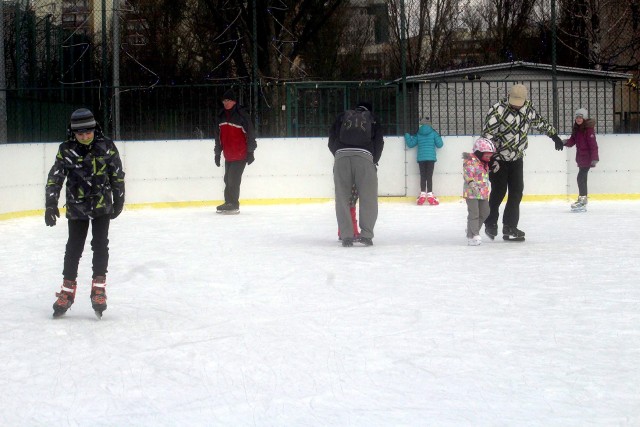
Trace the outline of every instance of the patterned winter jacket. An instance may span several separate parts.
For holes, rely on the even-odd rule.
[[[480,160],[477,156],[472,153],[465,153],[462,154],[463,162],[463,176],[464,180],[463,191],[463,197],[467,199],[476,199],[489,200],[490,188],[488,169],[487,165]]]
[[[113,141],[105,137],[100,130],[96,129],[94,140],[88,145],[80,144],[69,130],[69,139],[60,145],[56,157],[54,164],[49,173],[45,191],[46,207],[57,206],[63,183],[66,178],[66,218],[71,219],[91,219],[113,213],[113,204],[124,204],[125,193],[124,174],[119,153]]]
[[[216,120],[214,128],[215,148],[214,150],[216,155],[223,153],[226,161],[239,161],[247,159],[247,152],[254,152],[257,146],[254,129],[250,116],[242,106],[237,104],[229,110],[222,109],[216,116]]]
[[[520,109],[516,110],[510,106],[506,98],[492,106],[486,116],[482,133],[482,137],[489,139],[496,145],[496,159],[506,161],[512,161],[520,159],[524,156],[524,152],[528,146],[528,130],[532,126],[550,137],[557,134],[556,129],[545,119],[538,114],[529,101],[525,101],[525,104]]]
[[[443,148],[443,141],[440,135],[428,124],[425,124],[420,126],[416,135],[412,135],[408,133],[405,133],[405,142],[408,148],[412,148],[418,145],[417,161],[437,161],[436,148]]]
[[[592,161],[599,161],[598,146],[594,132],[595,121],[592,119],[586,119],[581,126],[574,124],[571,137],[563,144],[568,147],[576,146],[576,161],[579,168],[591,167]]]

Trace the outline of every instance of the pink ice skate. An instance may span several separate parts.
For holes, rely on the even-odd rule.
[[[427,200],[429,204],[430,205],[434,206],[439,205],[439,202],[436,196],[431,192],[427,193]]]

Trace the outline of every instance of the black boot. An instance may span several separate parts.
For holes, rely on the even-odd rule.
[[[504,240],[508,240],[523,241],[525,238],[525,233],[517,228],[516,226],[503,225],[503,238]]]
[[[498,229],[497,224],[485,224],[485,234],[492,240],[494,240],[497,235],[498,231]]]

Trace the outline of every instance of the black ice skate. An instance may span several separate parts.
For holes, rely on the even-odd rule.
[[[342,246],[345,247],[352,247],[353,245],[354,239],[352,238],[345,238],[341,240],[342,242]]]
[[[102,318],[102,314],[107,308],[106,299],[107,301],[106,290],[106,278],[103,276],[97,276],[92,280],[91,299],[92,307],[97,317],[100,319]]]
[[[75,297],[77,283],[78,282],[64,279],[60,292],[56,294],[57,299],[53,306],[54,313],[52,317],[57,318],[63,315],[70,308],[74,301]]]
[[[366,246],[373,246],[373,242],[371,238],[363,237],[359,237],[357,240],[361,245]]]
[[[485,234],[492,240],[494,240],[498,233],[498,228],[497,224],[485,224]]]
[[[503,239],[507,241],[518,241],[520,242],[525,240],[525,233],[517,228],[518,227],[505,225],[503,227]]]
[[[217,206],[216,213],[220,214],[231,215],[240,214],[239,207],[234,205],[230,203],[224,203],[224,204]]]

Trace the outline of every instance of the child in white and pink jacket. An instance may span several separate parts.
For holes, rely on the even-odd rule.
[[[484,138],[479,138],[474,143],[472,153],[463,153],[463,175],[464,179],[463,196],[466,201],[468,212],[466,233],[467,232],[468,245],[473,246],[477,246],[481,244],[482,240],[479,233],[484,221],[488,216],[490,211],[489,202],[490,187],[488,166],[491,159],[495,152],[494,144],[489,140]]]

